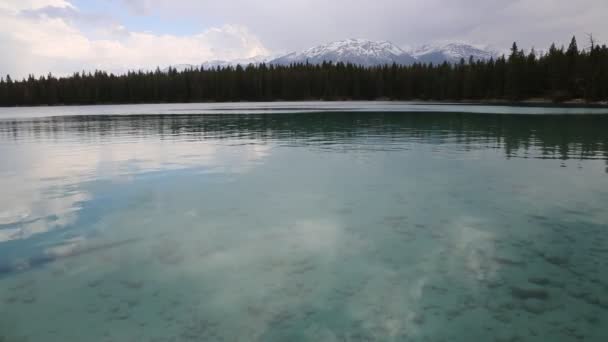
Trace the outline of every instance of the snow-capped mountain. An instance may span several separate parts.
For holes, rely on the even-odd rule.
[[[459,63],[463,57],[467,63],[471,55],[474,60],[485,60],[499,57],[503,53],[487,47],[458,42],[450,42],[433,45],[426,45],[413,49],[405,50],[388,41],[373,41],[362,39],[348,39],[317,46],[300,52],[294,52],[282,55],[266,56],[258,56],[244,59],[228,60],[216,60],[204,62],[200,65],[182,64],[171,66],[179,71],[200,67],[206,69],[239,65],[246,66],[250,64],[257,65],[264,63],[278,65],[287,65],[295,63],[301,63],[320,64],[324,62],[342,63],[350,63],[365,66],[390,65],[394,63],[404,65],[410,65],[416,63],[427,63],[440,64],[444,62]],[[165,68],[165,72],[169,69]]]
[[[182,72],[191,69],[197,68],[198,66],[190,64],[175,64],[177,65],[173,65],[163,68],[161,71],[166,73],[167,72],[169,71],[169,68],[175,69],[178,72]]]
[[[205,62],[201,65],[204,69],[208,69],[212,68],[233,66],[240,65],[244,67],[250,64],[257,65],[264,63],[268,63],[271,59],[275,58],[271,56],[256,56],[250,58],[230,60],[214,60]]]
[[[319,64],[325,61],[349,63],[366,66],[390,64],[394,63],[407,65],[416,62],[414,58],[397,46],[389,42],[385,41],[378,42],[361,39],[346,39],[348,40],[337,41],[311,48],[301,52],[293,52],[270,61],[271,64],[284,65],[288,65],[294,63],[302,63]]]
[[[487,47],[477,46],[464,43],[442,43],[444,44],[432,45],[425,45],[410,51],[411,55],[416,58],[419,62],[426,63],[440,64],[447,61],[449,63],[459,63],[462,58],[467,62],[472,55],[474,60],[488,60],[491,58],[497,58],[499,53]]]
[[[250,64],[257,65],[264,63],[266,63],[275,57],[269,56],[256,56],[254,57],[241,59],[229,60],[215,60],[204,62],[200,65],[188,64],[177,64],[166,67],[161,70],[163,72],[168,72],[169,68],[175,69],[179,72],[191,69],[200,68],[208,69],[213,68],[220,67],[224,67],[240,65],[244,67]]]

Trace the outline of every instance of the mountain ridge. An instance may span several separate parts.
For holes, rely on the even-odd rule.
[[[436,44],[426,44],[410,51],[409,53],[416,58],[419,62],[436,64],[445,62],[454,63],[458,63],[463,59],[467,62],[472,56],[474,60],[488,60],[491,58],[496,58],[500,56],[500,53],[496,50],[485,46],[475,45],[463,42],[443,42]]]
[[[276,56],[256,56],[249,58],[230,60],[214,60],[203,62],[199,66],[206,69],[239,65],[246,66],[250,64],[258,65],[263,63],[277,65],[288,65],[298,63],[320,64],[324,62],[339,63],[337,62],[349,63],[366,67],[392,64],[409,65],[416,63],[425,63],[440,64],[444,62],[457,63],[463,58],[467,62],[472,55],[474,60],[486,60],[499,57],[501,53],[494,49],[484,46],[476,45],[464,42],[444,42],[437,44],[427,44],[411,49],[404,49],[388,41],[375,41],[357,38],[351,38],[319,45],[300,51],[296,51]],[[189,64],[176,64],[177,70],[197,66]]]
[[[396,45],[388,41],[375,41],[351,38],[346,40],[336,41],[316,46],[300,52],[294,52],[269,61],[270,64],[287,65],[294,63],[306,63],[317,64],[330,61],[336,63],[340,62],[360,65],[365,66],[371,66],[396,63],[399,64],[412,64],[417,61],[405,51]]]

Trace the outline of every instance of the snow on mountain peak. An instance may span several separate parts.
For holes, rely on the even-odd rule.
[[[329,52],[335,52],[342,55],[353,54],[372,56],[381,56],[390,53],[388,54],[400,55],[406,53],[401,48],[387,41],[382,41],[378,42],[362,39],[347,39],[345,40],[337,41],[311,48],[302,52],[303,55],[313,58]]]
[[[271,56],[259,56],[251,58],[226,61],[208,61],[199,66],[206,69],[218,67],[224,67],[240,65],[245,66],[250,64],[257,65],[264,63],[279,65],[287,65],[298,63],[320,64],[324,62],[343,63],[349,63],[364,66],[372,66],[396,64],[409,65],[416,63],[427,63],[440,64],[444,62],[457,63],[464,58],[466,62],[472,55],[474,60],[485,60],[497,57],[503,53],[485,46],[475,45],[464,42],[442,42],[430,45],[425,45],[412,49],[403,49],[388,41],[373,41],[365,39],[352,38],[332,42],[307,49],[300,52],[294,52],[287,54]],[[190,65],[176,65],[178,70],[194,67]]]
[[[411,56],[393,43],[386,41],[374,41],[363,39],[346,39],[321,45],[299,52],[294,52],[271,61],[271,63],[285,65],[293,63],[305,63],[318,64],[325,61],[349,63],[367,66],[389,64],[395,63],[400,64],[410,64],[416,61]]]
[[[475,45],[463,42],[439,42],[441,43],[424,45],[410,51],[411,55],[422,62],[429,63],[441,63],[445,61],[452,63],[456,63],[463,59],[466,61],[472,56],[474,60],[487,60],[491,58],[495,58],[500,54],[487,46]]]
[[[224,67],[240,65],[243,67],[245,67],[251,64],[254,65],[259,65],[263,63],[267,63],[267,62],[275,57],[263,56],[255,56],[249,58],[230,60],[215,60],[203,62],[201,66],[205,69],[220,67]]]

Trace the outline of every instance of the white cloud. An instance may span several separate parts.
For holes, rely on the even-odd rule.
[[[608,28],[603,15],[608,9],[606,0],[510,0],[337,0],[333,1],[317,0],[296,1],[292,0],[91,0],[110,2],[107,11],[98,8],[94,13],[74,8],[68,0],[0,0],[0,46],[4,47],[0,61],[0,75],[8,72],[22,76],[27,73],[68,72],[84,69],[101,68],[116,71],[132,68],[163,66],[182,63],[197,64],[212,59],[245,58],[274,51],[292,51],[335,40],[354,37],[392,41],[397,44],[414,46],[439,40],[461,40],[507,48],[516,40],[522,48],[546,48],[553,42],[566,45],[573,34],[585,40],[585,33],[593,33],[600,42],[608,42]],[[163,34],[162,25],[180,25],[182,21],[205,27],[215,26],[190,35]],[[159,23],[155,33],[126,29],[145,16],[151,16],[143,21],[153,20]]]
[[[50,16],[41,11],[38,15],[18,15],[24,11],[52,7],[73,7],[67,2],[60,0],[40,0],[18,5],[4,4],[0,9],[0,42],[7,53],[0,57],[0,74],[10,73],[18,77],[23,77],[30,73],[37,75],[52,72],[62,74],[83,70],[99,69],[120,72],[131,69],[162,67],[173,64],[199,64],[210,59],[224,59],[247,58],[268,53],[262,42],[244,26],[227,24],[220,27],[214,27],[193,35],[182,36],[130,31],[119,25],[114,25],[96,33],[103,35],[94,39],[88,36],[66,18]]]
[[[85,188],[94,175],[100,179],[110,179],[116,182],[130,181],[131,176],[146,172],[174,170],[203,167],[207,170],[220,170],[226,173],[245,173],[251,171],[257,163],[270,155],[270,148],[265,145],[255,144],[251,141],[209,141],[205,142],[193,141],[183,141],[179,144],[165,143],[152,139],[143,139],[139,141],[117,142],[110,144],[100,144],[102,148],[81,150],[76,152],[71,145],[34,145],[18,154],[6,154],[4,160],[11,165],[33,165],[22,172],[0,174],[0,188],[3,192],[0,198],[0,225],[8,225],[13,227],[0,229],[0,242],[18,239],[23,239],[58,228],[65,227],[76,222],[83,203],[93,199],[95,194]],[[243,144],[237,153],[226,153],[223,146],[238,144]],[[35,127],[24,124],[24,132]]]
[[[507,47],[516,39],[523,46],[548,47],[551,42],[567,42],[574,33],[582,38],[585,32],[592,32],[601,40],[608,41],[608,28],[603,17],[608,9],[607,0],[508,0],[330,0],[234,0],[220,1],[198,0],[122,0],[130,5],[146,8],[149,13],[173,20],[189,17],[188,13],[195,13],[198,20],[240,23],[250,28],[273,50],[297,50],[328,41],[355,37],[391,41],[400,45],[416,45],[438,40],[463,40]]]
[[[15,14],[23,10],[34,10],[43,8],[47,7],[66,8],[74,8],[68,1],[62,0],[3,0],[0,4],[0,11],[4,11],[9,12]]]

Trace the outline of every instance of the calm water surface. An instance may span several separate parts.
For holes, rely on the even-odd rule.
[[[608,341],[608,117],[606,110],[437,105],[349,104],[163,105],[0,109],[0,341],[505,341]]]

